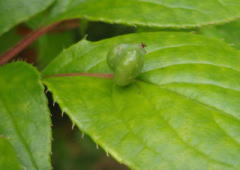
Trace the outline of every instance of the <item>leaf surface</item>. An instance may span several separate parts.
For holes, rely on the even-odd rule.
[[[0,35],[5,32],[9,30],[12,27],[22,22],[27,20],[33,16],[37,14],[47,8],[54,0],[0,0]]]
[[[95,21],[100,21],[112,23],[117,23],[131,25],[138,25],[152,27],[195,27],[203,25],[213,24],[227,22],[239,18],[240,14],[240,2],[237,0],[181,0],[129,0],[125,1],[121,0],[76,0],[70,1],[62,0],[58,0],[55,5],[46,16],[44,16],[37,19],[43,23],[53,22],[65,19],[76,18],[83,18]]]
[[[1,155],[0,160],[0,169],[5,170],[20,170],[22,169],[18,159],[16,153],[14,149],[11,145],[8,140],[2,137],[0,137],[0,151]]]
[[[232,22],[217,26],[211,26],[205,27],[201,29],[200,28],[200,33],[206,36],[215,38],[222,39],[226,42],[230,44],[232,46],[238,49],[240,49],[240,41],[239,37],[240,33],[240,21],[238,20],[233,22]]]
[[[0,135],[6,136],[16,151],[18,157],[25,168],[31,170],[48,170],[51,168],[50,161],[51,139],[51,134],[49,112],[47,105],[47,101],[44,94],[44,89],[40,81],[40,75],[33,67],[27,64],[19,62],[17,62],[0,67],[0,115],[1,119],[0,124]]]
[[[91,136],[95,142],[101,146],[120,162],[124,163],[134,169],[147,169],[151,170],[162,169],[196,170],[211,169],[240,169],[240,110],[239,106],[240,98],[240,70],[239,66],[240,60],[240,53],[221,41],[187,33],[176,33],[156,32],[154,33],[143,33],[127,35],[92,43],[84,40],[64,51],[44,70],[45,82],[48,87],[53,93],[55,99],[78,127],[83,131]],[[99,73],[111,73],[106,63],[106,54],[113,45],[121,43],[141,43],[145,43],[147,52],[143,71],[134,84],[126,87],[119,87],[114,84],[111,79],[78,76],[62,77],[54,77],[53,74],[86,72]]]

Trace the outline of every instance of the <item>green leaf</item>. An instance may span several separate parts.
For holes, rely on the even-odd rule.
[[[74,123],[83,131],[91,136],[95,141],[120,162],[125,164],[134,169],[143,169],[154,170],[161,169],[170,170],[177,169],[181,170],[230,169],[240,169],[240,163],[240,79],[240,53],[223,42],[197,35],[186,33],[175,33],[157,32],[155,33],[143,33],[127,35],[92,43],[86,41],[82,41],[63,52],[44,70],[45,82],[48,87],[53,93],[54,98],[60,105],[63,111],[67,113]],[[128,87],[118,87],[109,79],[78,76],[58,77],[53,74],[66,73],[91,72],[96,73],[111,73],[106,62],[106,54],[113,45],[121,43],[141,43],[147,44],[144,69],[137,81]]]
[[[32,170],[49,170],[51,166],[50,166],[51,134],[50,124],[49,111],[47,107],[47,101],[44,94],[44,89],[40,82],[40,77],[38,72],[31,66],[25,63],[17,62],[0,67],[0,115],[1,119],[0,126],[0,135],[3,135],[9,138],[10,143],[12,144],[15,149],[20,160],[22,165],[27,169]]]
[[[17,157],[16,153],[14,149],[7,139],[0,137],[0,151],[1,155],[0,160],[0,169],[3,170],[21,170],[21,166]]]
[[[45,18],[41,22],[45,23],[54,22],[65,19],[76,18],[83,18],[94,21],[102,21],[112,23],[116,23],[132,25],[138,25],[152,27],[195,27],[203,25],[213,24],[227,22],[239,18],[240,14],[240,1],[236,0],[204,0],[200,1],[196,0],[181,0],[183,1],[175,0],[129,0],[125,1],[121,0],[76,0],[70,1],[62,0],[58,0],[56,4]]]
[[[7,31],[14,26],[22,22],[27,20],[33,16],[37,14],[47,8],[54,0],[6,0],[0,0],[0,35],[3,33]]]
[[[205,27],[200,30],[200,33],[206,36],[215,38],[222,39],[226,42],[233,46],[234,47],[240,49],[240,38],[239,40],[240,32],[240,22],[238,19],[237,21],[225,24],[224,25],[214,26]]]
[[[42,69],[58,55],[63,49],[68,47],[69,46],[74,43],[74,32],[60,32],[55,33],[52,33],[45,35],[39,39],[37,45],[38,53],[37,62],[37,66],[41,69]]]
[[[9,49],[14,45],[20,40],[21,40],[22,37],[18,34],[17,34],[15,29],[13,29],[9,31],[4,34],[0,37],[0,55],[7,51]]]

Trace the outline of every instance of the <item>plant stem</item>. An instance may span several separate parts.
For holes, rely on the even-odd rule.
[[[48,26],[40,28],[40,29],[33,31],[29,34],[22,40],[19,42],[13,47],[6,52],[1,56],[0,57],[0,65],[7,63],[9,61],[15,56],[35,41],[37,38],[51,30],[55,27],[60,24],[59,22]]]

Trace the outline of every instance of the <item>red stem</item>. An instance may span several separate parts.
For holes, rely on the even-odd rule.
[[[37,38],[51,30],[56,26],[60,23],[59,22],[48,26],[44,27],[41,28],[32,32],[28,35],[22,40],[15,45],[15,46],[10,49],[5,53],[1,56],[0,57],[0,65],[7,63],[9,61],[15,56],[19,53],[24,49],[34,42]]]
[[[95,77],[104,78],[111,79],[113,76],[113,74],[99,73],[61,73],[63,74],[58,74],[46,76],[46,78],[51,77],[65,77],[80,76]]]

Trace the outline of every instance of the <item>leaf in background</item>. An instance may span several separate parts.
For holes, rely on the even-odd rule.
[[[111,73],[106,63],[106,54],[113,45],[121,43],[137,43],[144,42],[147,46],[147,52],[143,72],[135,83],[125,88],[117,87],[111,80],[89,77],[46,77],[44,81],[53,94],[54,98],[60,105],[63,111],[67,113],[73,122],[82,130],[91,136],[95,141],[120,162],[124,163],[134,169],[146,169],[150,170],[163,169],[168,170],[177,169],[181,170],[228,169],[240,169],[240,163],[240,82],[240,53],[221,41],[187,33],[173,33],[158,32],[154,33],[143,33],[127,35],[92,43],[85,40],[80,42],[61,53],[43,72],[45,76],[54,74],[63,73],[91,72],[96,73]]]
[[[231,45],[236,48],[240,49],[240,20],[233,22],[222,25],[217,26],[213,26],[205,27],[200,30],[200,33],[206,36],[216,38],[223,39],[223,40]]]
[[[0,169],[3,170],[20,170],[22,169],[18,159],[16,153],[14,149],[11,145],[8,140],[2,137],[0,137],[0,154],[1,152],[0,161]]]
[[[37,49],[38,49],[38,53],[37,64],[40,69],[42,69],[58,55],[63,49],[68,47],[69,46],[74,43],[74,32],[70,31],[72,32],[62,32],[50,33],[45,35],[38,40]]]
[[[32,27],[30,28],[35,28],[49,24],[51,22],[56,22],[61,20],[59,17],[59,15],[64,14],[62,13],[68,12],[74,7],[79,5],[83,0],[55,0],[54,5],[49,9],[41,13],[40,13],[31,19],[27,22],[28,26]]]
[[[6,0],[0,0],[0,35],[16,25],[22,22],[27,20],[33,16],[37,14],[47,8],[54,0]]]
[[[22,165],[30,170],[50,170],[51,133],[50,124],[49,111],[47,107],[47,101],[45,97],[43,87],[40,83],[40,77],[38,72],[31,66],[25,63],[17,62],[0,67],[0,115],[1,119],[0,124],[0,135],[6,136],[14,147]]]
[[[129,0],[125,1],[121,0],[76,0],[70,1],[62,0],[58,0],[56,4],[45,17],[40,20],[36,23],[47,23],[54,22],[65,19],[79,18],[83,18],[95,21],[100,21],[112,23],[117,23],[131,25],[138,25],[152,27],[195,27],[203,25],[213,24],[227,22],[239,18],[240,14],[240,1],[238,0],[185,0],[180,1],[178,0]]]
[[[17,34],[15,29],[13,29],[0,36],[0,55],[2,54],[9,49],[18,42],[21,38],[22,37],[18,34]]]

